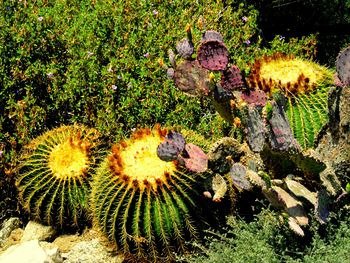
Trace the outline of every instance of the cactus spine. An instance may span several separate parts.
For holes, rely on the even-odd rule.
[[[87,210],[90,191],[90,182],[96,162],[96,156],[99,136],[97,131],[83,126],[75,125],[71,126],[62,126],[47,132],[33,140],[28,146],[23,158],[17,179],[16,184],[19,190],[20,200],[26,210],[32,218],[42,222],[56,227],[71,226],[79,226],[79,220],[85,219]]]
[[[182,252],[186,251],[185,240],[196,238],[197,233],[193,218],[198,211],[195,199],[196,193],[194,186],[197,179],[195,174],[186,171],[178,166],[178,161],[162,161],[157,154],[158,145],[164,142],[168,130],[157,128],[152,129],[143,129],[136,131],[130,139],[114,145],[110,154],[100,165],[93,183],[92,200],[95,223],[124,254],[129,258],[136,261],[145,260],[158,261],[168,261],[173,259],[173,252],[178,251]]]

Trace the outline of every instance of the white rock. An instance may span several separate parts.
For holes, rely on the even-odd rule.
[[[51,258],[53,262],[58,263],[62,263],[63,261],[63,259],[59,247],[51,243],[45,241],[41,241],[40,244],[40,245],[45,251],[47,255]]]
[[[50,226],[45,226],[33,221],[29,221],[25,229],[22,237],[21,242],[23,242],[36,239],[40,241],[51,241],[55,236],[56,231]]]
[[[19,244],[15,245],[7,249],[4,253],[0,255],[0,263],[55,263],[46,253],[44,249],[39,245],[39,241],[37,240],[32,240]]]
[[[122,259],[117,256],[113,255],[109,252],[106,249],[99,241],[98,239],[94,239],[89,241],[83,241],[78,243],[67,253],[62,256],[66,257],[64,263],[99,263],[114,262],[112,263],[122,262]]]
[[[15,217],[13,217],[8,219],[3,222],[2,227],[0,231],[0,243],[8,238],[13,230],[19,227],[20,223],[20,222],[19,218]]]

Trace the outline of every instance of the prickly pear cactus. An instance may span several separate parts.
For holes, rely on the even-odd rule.
[[[167,140],[158,145],[157,152],[158,157],[162,160],[165,161],[173,161],[177,159],[179,154],[180,154],[181,150],[174,142]]]
[[[224,70],[222,74],[221,81],[221,86],[226,90],[232,91],[235,90],[241,90],[244,86],[242,75],[240,69],[236,66],[234,65]]]
[[[194,220],[200,212],[198,200],[197,183],[202,177],[179,166],[177,161],[163,161],[157,155],[157,146],[164,141],[168,131],[157,126],[153,129],[142,129],[135,131],[131,138],[125,141],[114,145],[109,155],[98,168],[92,184],[92,208],[95,225],[125,254],[126,259],[130,259],[136,262],[172,262],[174,258],[174,252],[187,252],[187,241],[195,241],[197,237],[199,220]]]
[[[165,141],[158,145],[157,152],[157,154],[160,159],[164,161],[173,161],[177,159],[180,153],[184,150],[185,146],[185,140],[181,134],[176,132],[170,132],[165,136]]]
[[[337,75],[343,85],[348,86],[350,86],[350,47],[347,47],[340,52],[337,57],[336,63]]]
[[[193,144],[190,143],[185,145],[185,146],[184,152],[186,153],[179,157],[179,161],[190,171],[198,173],[202,173],[206,171],[208,167],[208,159],[207,155],[203,152],[201,148]]]
[[[268,98],[265,92],[261,90],[248,90],[250,91],[243,92],[241,96],[241,99],[248,104],[256,106],[264,107],[266,104],[268,100]]]
[[[189,61],[185,60],[176,67],[174,75],[175,84],[177,88],[184,92],[188,95],[195,96],[207,96],[209,93],[210,84],[209,75],[209,71],[205,69],[199,65],[198,61]]]
[[[212,30],[208,30],[204,32],[202,37],[202,41],[211,40],[216,40],[222,42],[223,42],[223,37],[219,32]]]
[[[180,150],[181,153],[185,147],[185,139],[182,135],[182,134],[178,132],[171,131],[165,136],[166,140],[174,142]]]
[[[233,164],[230,170],[229,175],[232,180],[235,187],[241,190],[250,190],[252,187],[251,183],[249,181],[246,176],[247,170],[247,168],[243,165],[239,163],[234,163],[236,164]]]
[[[226,47],[223,42],[216,40],[210,39],[212,40],[207,40],[202,42],[198,49],[197,55],[197,59],[202,67],[206,68],[207,69],[215,71],[216,70],[223,70],[227,67],[228,61],[228,51]]]
[[[51,130],[36,138],[27,146],[27,150],[23,157],[16,184],[19,191],[20,201],[26,210],[32,218],[39,221],[59,228],[67,226],[78,226],[86,221],[87,217],[87,211],[89,207],[90,183],[95,170],[98,155],[99,135],[97,131],[80,125],[74,125],[70,126],[64,126]]]
[[[184,59],[190,59],[191,57],[194,52],[194,48],[193,43],[187,38],[185,38],[181,40],[176,44],[176,50],[180,56]]]

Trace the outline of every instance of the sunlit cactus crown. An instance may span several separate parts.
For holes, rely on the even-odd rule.
[[[90,192],[90,182],[97,160],[97,155],[99,143],[99,134],[96,130],[80,125],[74,125],[70,126],[63,126],[49,131],[31,141],[24,154],[17,178],[16,184],[18,188],[21,201],[25,209],[29,213],[31,217],[39,221],[59,228],[65,226],[79,226],[79,220],[85,220],[87,217],[87,211]]]
[[[269,94],[273,94],[274,92],[283,91],[287,97],[302,93],[309,93],[315,90],[316,88],[333,81],[333,75],[331,71],[324,67],[316,63],[289,55],[285,55],[280,53],[277,53],[271,56],[265,56],[262,58],[256,60],[251,69],[251,73],[247,78],[247,84],[252,88],[258,88]]]
[[[93,212],[96,226],[101,229],[118,248],[129,258],[136,261],[149,260],[159,262],[172,260],[173,252],[182,252],[186,251],[185,241],[196,239],[197,233],[193,219],[198,210],[197,206],[195,186],[199,174],[192,173],[180,167],[177,160],[168,160],[164,161],[159,158],[157,150],[159,145],[163,143],[169,131],[158,126],[152,129],[145,128],[135,131],[130,139],[118,143],[113,146],[110,154],[101,164],[94,178],[92,196]]]

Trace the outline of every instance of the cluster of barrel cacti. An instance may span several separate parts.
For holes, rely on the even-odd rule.
[[[200,215],[200,184],[208,165],[208,157],[199,147],[191,143],[187,143],[181,133],[160,128],[157,124],[154,129],[147,128],[136,130],[128,140],[117,142],[112,148],[107,157],[103,157],[104,150],[100,149],[101,142],[99,133],[95,130],[81,125],[74,125],[60,127],[47,132],[35,139],[28,145],[20,167],[17,182],[21,203],[32,219],[61,229],[67,227],[83,227],[92,218],[95,226],[111,240],[124,254],[126,258],[136,261],[143,260],[170,262],[173,258],[175,252],[186,252],[186,242],[198,240],[200,231],[200,219],[196,220]]]

